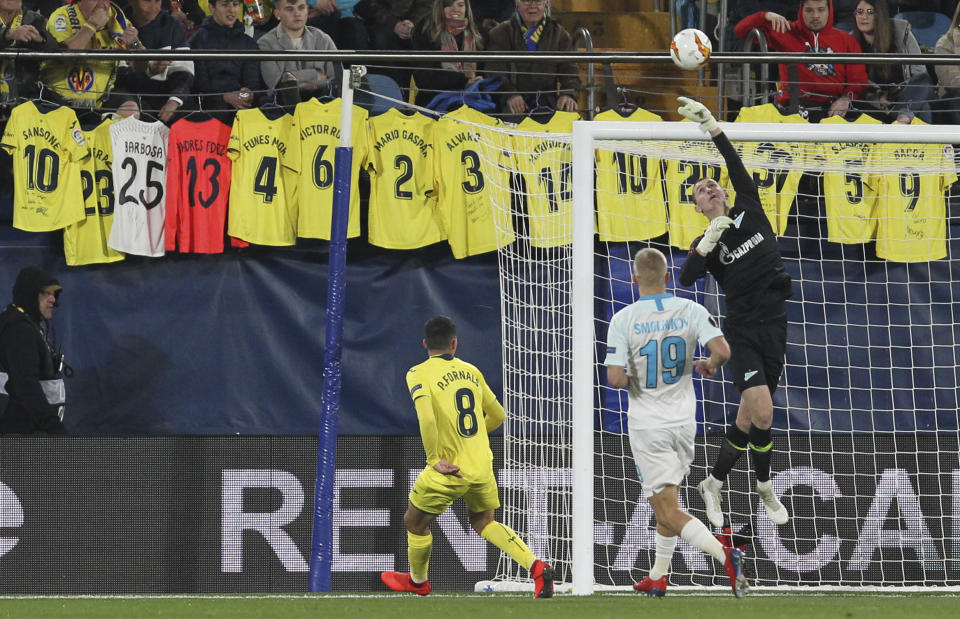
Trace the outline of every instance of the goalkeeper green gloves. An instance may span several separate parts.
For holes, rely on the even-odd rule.
[[[677,110],[681,115],[690,120],[699,123],[701,130],[709,134],[714,130],[719,128],[718,123],[708,109],[703,104],[688,98],[680,96],[677,100],[683,105]]]
[[[697,247],[697,251],[703,255],[709,254],[716,246],[725,230],[733,224],[733,220],[726,216],[718,216],[711,221]]]

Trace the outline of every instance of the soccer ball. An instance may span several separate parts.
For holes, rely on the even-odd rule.
[[[670,44],[670,56],[674,63],[681,68],[687,70],[695,70],[707,63],[712,51],[712,46],[708,37],[700,30],[689,28],[677,33]]]

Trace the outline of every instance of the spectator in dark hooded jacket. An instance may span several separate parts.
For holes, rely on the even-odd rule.
[[[217,116],[226,122],[231,122],[235,111],[254,107],[257,92],[264,90],[258,57],[259,49],[255,41],[245,33],[240,16],[241,5],[240,0],[211,0],[210,5],[212,14],[207,17],[190,40],[190,49],[199,50],[250,51],[250,60],[229,60],[219,61],[199,60],[195,62],[194,92],[200,94],[202,108],[208,112],[221,111]]]
[[[13,302],[0,313],[0,434],[67,434],[62,421],[65,401],[65,392],[61,371],[66,367],[50,338],[49,325],[62,288],[57,280],[39,267],[25,267],[18,275],[13,288]]]

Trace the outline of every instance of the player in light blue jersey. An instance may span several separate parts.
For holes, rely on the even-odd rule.
[[[608,335],[606,365],[609,384],[617,388],[627,388],[629,394],[628,429],[631,448],[644,493],[653,508],[657,520],[655,561],[652,570],[634,589],[649,595],[664,596],[667,586],[667,578],[678,536],[723,563],[736,598],[743,597],[747,590],[742,564],[742,552],[735,548],[725,548],[703,523],[679,508],[678,486],[687,475],[694,456],[696,398],[693,385],[693,370],[710,379],[730,357],[730,349],[718,325],[702,305],[666,293],[666,285],[670,278],[665,255],[658,250],[649,248],[638,251],[634,259],[633,280],[638,287],[639,297],[633,304],[617,312],[611,320]],[[710,351],[707,359],[693,359],[698,342]]]

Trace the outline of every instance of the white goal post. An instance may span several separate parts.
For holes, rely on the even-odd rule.
[[[594,366],[595,359],[593,285],[594,269],[594,183],[595,153],[603,141],[614,142],[653,140],[711,140],[696,124],[687,122],[602,122],[578,121],[573,124],[572,147],[573,222],[571,303],[572,317],[572,496],[572,592],[576,595],[590,595],[594,590]],[[873,125],[859,126],[831,127],[829,142],[850,142],[921,143],[946,144],[960,143],[960,126]],[[720,123],[720,127],[732,142],[824,142],[826,137],[806,124]]]

